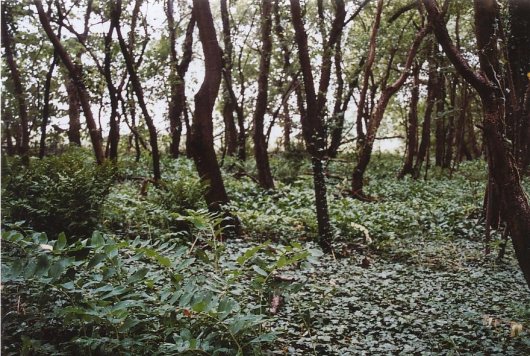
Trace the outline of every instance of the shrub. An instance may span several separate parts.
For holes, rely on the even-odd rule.
[[[80,150],[73,150],[60,156],[46,158],[42,160],[32,162],[31,167],[25,167],[14,162],[6,173],[10,176],[4,176],[5,184],[3,198],[6,219],[13,222],[22,220],[35,229],[44,232],[53,237],[64,231],[71,240],[89,236],[96,227],[98,223],[102,205],[108,193],[112,180],[113,174],[109,165],[97,166]]]

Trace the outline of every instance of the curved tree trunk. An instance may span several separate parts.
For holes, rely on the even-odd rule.
[[[272,23],[272,2],[269,0],[263,0],[261,4],[262,9],[261,16],[261,36],[262,43],[258,84],[258,94],[256,100],[256,107],[253,120],[254,126],[253,136],[255,157],[258,174],[258,179],[260,186],[266,189],[274,189],[274,183],[273,181],[268,158],[267,145],[264,133],[264,117],[267,109],[268,87],[268,80],[270,65],[272,45],[271,33]]]
[[[115,5],[111,21],[113,21],[117,33],[121,51],[126,63],[127,71],[130,78],[132,87],[135,93],[141,110],[147,125],[149,133],[149,139],[151,150],[153,165],[153,171],[154,179],[157,183],[161,178],[160,165],[160,158],[158,146],[157,133],[156,128],[146,105],[142,86],[135,67],[135,64],[128,46],[122,35],[120,22],[122,1],[118,0]]]
[[[363,194],[363,188],[364,184],[363,180],[364,174],[370,161],[374,143],[377,132],[383,118],[384,113],[391,98],[401,87],[409,75],[409,70],[411,66],[421,42],[429,30],[429,27],[423,27],[417,34],[409,50],[404,68],[399,78],[391,85],[384,89],[376,105],[368,123],[365,140],[360,146],[358,154],[357,163],[353,170],[352,179],[352,196],[362,200],[370,200]]]
[[[39,14],[39,18],[44,30],[49,38],[67,70],[69,75],[76,87],[78,91],[81,104],[86,120],[88,129],[96,159],[99,165],[105,160],[100,133],[95,121],[92,111],[88,91],[85,86],[81,76],[68,53],[51,27],[49,19],[43,7],[41,0],[33,0]]]
[[[202,84],[195,97],[195,113],[192,120],[190,146],[192,155],[200,177],[204,181],[208,183],[208,188],[205,194],[205,198],[210,210],[219,211],[222,205],[228,203],[229,199],[225,189],[214,149],[213,128],[213,122],[212,113],[221,82],[222,63],[221,50],[218,43],[208,0],[193,0],[193,11],[196,19],[205,59],[205,76]]]

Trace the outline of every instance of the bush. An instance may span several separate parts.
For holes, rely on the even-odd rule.
[[[80,150],[74,150],[57,157],[49,157],[42,160],[32,162],[31,167],[25,167],[14,161],[6,172],[10,176],[4,176],[5,184],[3,198],[6,219],[13,222],[22,220],[35,229],[47,233],[51,238],[64,231],[71,241],[88,236],[93,232],[98,223],[102,205],[109,191],[113,176],[111,168],[107,165],[97,166]]]

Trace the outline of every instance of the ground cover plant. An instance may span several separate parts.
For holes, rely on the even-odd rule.
[[[226,185],[234,198],[228,209],[239,217],[244,233],[240,239],[223,240],[220,215],[208,212],[200,202],[201,184],[186,158],[166,163],[166,179],[173,184],[150,187],[145,195],[142,191],[142,163],[130,162],[115,172],[93,233],[70,240],[65,233],[35,231],[31,221],[14,221],[7,208],[2,231],[2,349],[7,354],[147,353],[158,354],[352,354],[366,352],[384,353],[405,352],[520,354],[530,351],[528,304],[530,300],[509,245],[503,261],[495,259],[503,240],[501,234],[493,233],[490,256],[484,255],[485,243],[480,211],[485,167],[480,161],[464,164],[451,177],[445,172],[434,172],[428,181],[396,180],[391,172],[399,167],[397,156],[381,156],[370,172],[370,193],[380,200],[368,204],[342,196],[342,181],[330,182],[330,209],[335,229],[335,255],[324,256],[316,243],[317,227],[312,209],[311,179],[302,170],[294,180],[279,181],[275,192],[256,189],[252,179],[229,178]],[[336,163],[329,170],[338,175],[345,167]],[[70,162],[70,154],[51,160]],[[13,188],[8,180],[3,192]]]

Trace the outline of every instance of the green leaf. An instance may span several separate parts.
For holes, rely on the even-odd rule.
[[[277,333],[273,332],[268,332],[270,333],[263,334],[255,338],[250,341],[251,344],[260,343],[264,343],[273,342],[277,337]]]
[[[130,284],[141,280],[145,277],[149,270],[147,270],[149,269],[144,267],[132,274],[126,282]]]
[[[67,243],[66,234],[65,236],[64,232],[61,232],[58,236],[57,240],[54,245],[54,251],[60,251],[64,249]]]
[[[87,266],[87,268],[91,269],[92,268],[96,266],[106,259],[106,254],[102,253],[96,253],[91,259]]]
[[[96,248],[101,247],[105,244],[105,240],[101,232],[97,231],[94,231],[91,238],[91,246]]]
[[[264,270],[258,266],[257,265],[253,265],[252,268],[255,272],[262,276],[267,277],[268,275],[268,273]]]

